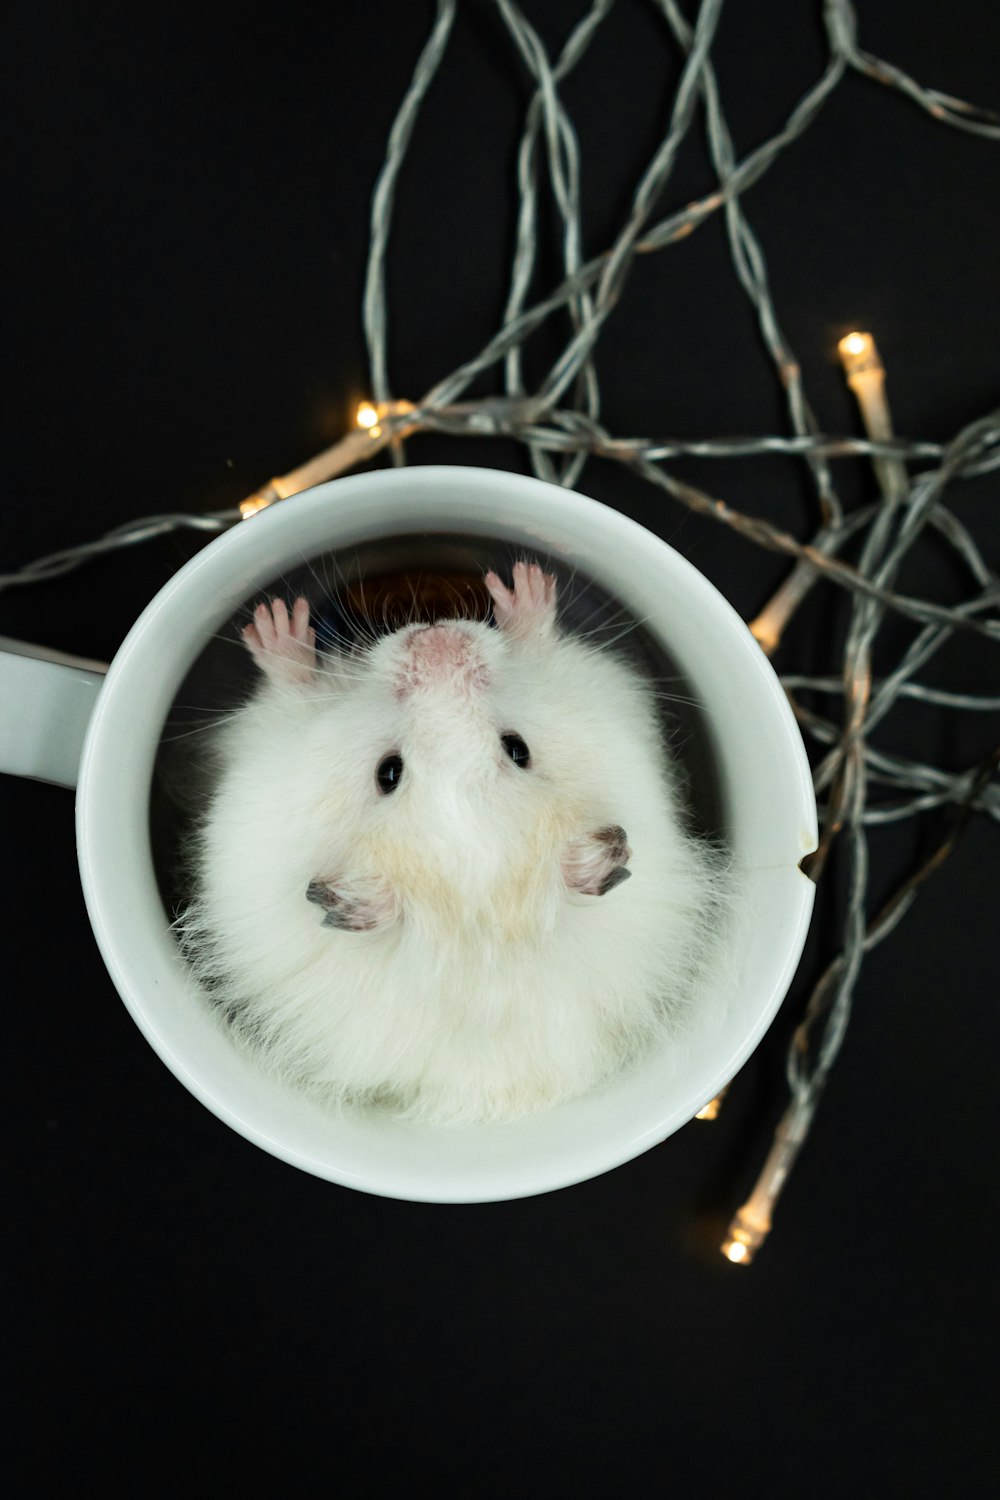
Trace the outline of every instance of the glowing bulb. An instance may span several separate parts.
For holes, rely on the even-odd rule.
[[[283,497],[280,489],[278,480],[272,480],[269,484],[240,502],[239,508],[242,520],[247,520],[255,514]]]
[[[365,429],[372,429],[376,427],[379,421],[379,414],[375,406],[371,403],[366,401],[359,405],[356,415],[356,425]]]
[[[748,1265],[766,1240],[771,1228],[769,1203],[775,1194],[772,1166],[773,1149],[765,1170],[772,1175],[762,1189],[759,1182],[753,1196],[736,1214],[720,1247],[721,1252],[731,1263]],[[783,1140],[779,1144],[780,1151],[784,1152],[785,1144]]]
[[[838,347],[840,354],[856,357],[866,353],[873,343],[871,335],[859,332],[852,332],[839,341]]]
[[[870,392],[881,388],[884,372],[874,338],[869,332],[853,331],[838,342],[838,350],[846,378],[860,401]]]
[[[698,1111],[694,1118],[701,1120],[715,1120],[718,1116],[723,1103],[731,1085],[727,1084]]]
[[[754,1252],[766,1236],[767,1230],[757,1231],[753,1228],[739,1222],[741,1216],[737,1214],[737,1219],[730,1226],[729,1231],[720,1248],[722,1254],[733,1264],[749,1264],[753,1258]]]

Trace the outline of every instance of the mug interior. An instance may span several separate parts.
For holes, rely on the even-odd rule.
[[[816,843],[815,808],[804,748],[774,674],[740,619],[699,573],[653,535],[603,506],[539,481],[489,470],[424,468],[383,471],[336,481],[266,511],[211,544],[175,576],[139,619],[112,665],[88,734],[78,797],[79,844],[85,895],[104,958],[133,1017],[176,1075],[221,1118],[276,1155],[329,1180],[394,1197],[453,1202],[513,1198],[582,1180],[636,1155],[684,1123],[733,1075],[759,1039],[784,995],[804,940],[814,890],[797,866]],[[169,930],[171,908],[184,896],[171,850],[185,814],[165,792],[166,782],[189,785],[160,740],[197,731],[199,724],[176,728],[187,708],[225,709],[219,695],[245,696],[251,673],[240,682],[243,654],[230,624],[247,605],[280,582],[291,594],[320,567],[370,579],[404,565],[471,575],[526,553],[556,568],[586,615],[586,627],[621,633],[642,669],[677,682],[678,704],[668,705],[694,830],[725,841],[740,885],[740,917],[727,935],[716,997],[678,1042],[581,1099],[518,1122],[446,1128],[401,1121],[376,1110],[335,1115],[257,1071],[238,1051],[192,978]]]

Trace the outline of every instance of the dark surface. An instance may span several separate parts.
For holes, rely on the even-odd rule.
[[[13,1179],[7,1195],[17,1421],[10,1458],[21,1493],[407,1493],[422,1481],[441,1494],[980,1495],[990,1490],[994,1353],[988,1318],[994,1279],[998,828],[979,819],[901,928],[865,965],[849,1037],[767,1246],[749,1270],[730,1267],[716,1248],[730,1213],[750,1189],[783,1103],[783,1047],[836,926],[821,914],[788,1003],[712,1125],[694,1123],[656,1150],[592,1183],[524,1202],[452,1209],[380,1200],[316,1181],[269,1157],[220,1124],[169,1075],[118,1002],[87,925],[75,862],[71,793],[3,778],[0,813],[6,872],[3,935]],[[19,6],[8,29],[7,220],[14,390],[4,409],[4,569],[147,513],[230,504],[339,435],[367,386],[359,311],[369,197],[391,118],[431,19],[426,5],[243,8],[235,21],[206,8]],[[806,136],[744,200],[768,256],[779,312],[826,430],[858,431],[834,345],[850,326],[871,327],[880,342],[899,431],[942,441],[996,402],[1000,146],[940,126],[897,95],[851,77]],[[490,7],[468,3],[416,136],[390,252],[391,367],[399,392],[415,397],[477,349],[497,323],[513,220],[512,157],[526,87]],[[781,404],[715,221],[638,270],[601,350],[606,420],[612,430],[704,436],[783,429]],[[582,133],[587,249],[603,247],[663,126],[678,68],[650,6],[623,0],[566,97]],[[0,598],[0,632],[105,660],[194,544],[182,538],[118,554],[61,581]],[[714,56],[740,154],[773,133],[823,64],[819,5],[727,6]],[[977,0],[938,4],[861,3],[861,42],[944,92],[996,107],[1000,11]],[[579,487],[644,519],[709,575],[747,617],[757,611],[786,566],[598,464]],[[750,460],[683,469],[739,507],[806,530],[808,489],[791,463]],[[958,769],[986,753],[998,725],[914,709],[889,721],[882,742]],[[873,894],[880,898],[943,831],[937,822],[872,834]],[[523,453],[506,444],[417,439],[411,460],[524,467]],[[996,689],[998,652],[970,637],[941,658],[934,680]],[[822,666],[824,635],[844,622],[823,592],[779,666]],[[1000,555],[998,488],[982,481],[951,496],[961,516]],[[957,598],[958,575],[931,554],[903,579],[907,590]],[[664,206],[679,206],[711,184],[698,150],[688,145]],[[529,1],[528,11],[555,47],[583,6]],[[837,466],[849,502],[873,490],[865,465]]]

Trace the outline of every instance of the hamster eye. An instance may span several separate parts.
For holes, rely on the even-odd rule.
[[[525,742],[517,734],[506,734],[501,736],[501,742],[506,752],[514,764],[520,768],[527,769],[530,763],[530,752]]]
[[[384,794],[389,794],[398,787],[403,771],[403,761],[401,756],[395,753],[386,757],[379,763],[376,774],[376,780],[380,791]]]

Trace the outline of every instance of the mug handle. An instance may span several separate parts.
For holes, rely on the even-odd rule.
[[[85,733],[107,669],[107,664],[75,657],[23,642],[0,637],[0,771],[67,787],[76,787]]]

